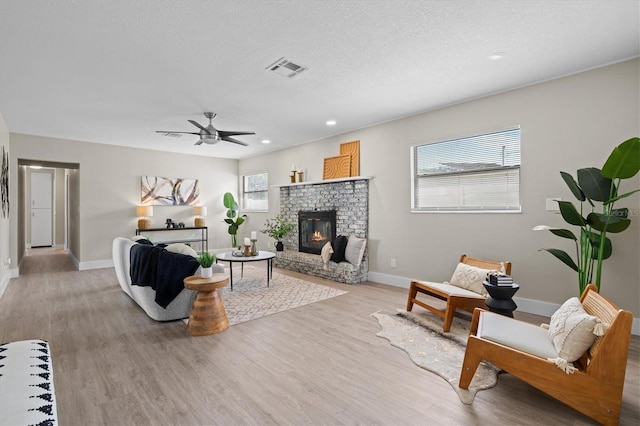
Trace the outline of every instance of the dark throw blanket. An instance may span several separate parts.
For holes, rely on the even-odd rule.
[[[184,288],[183,278],[193,275],[199,266],[197,260],[191,256],[167,251],[163,248],[135,243],[130,250],[130,273],[132,285],[145,286],[150,286],[156,291],[155,302],[165,308],[173,301]]]

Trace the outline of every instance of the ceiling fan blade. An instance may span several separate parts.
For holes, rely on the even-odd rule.
[[[201,145],[204,141],[203,139],[199,139],[194,145]]]
[[[170,133],[187,134],[200,135],[200,133],[198,132],[187,132],[169,131],[156,131],[156,133],[167,134],[165,133]]]
[[[211,133],[208,129],[204,127],[200,124],[193,120],[188,120],[188,122],[189,122],[200,129],[204,131],[208,134],[212,134]]]
[[[226,137],[221,137],[221,140],[230,142],[244,146],[248,146],[248,144],[244,142],[238,140],[228,136]]]
[[[232,131],[222,131],[218,130],[218,133],[221,138],[223,138],[227,136],[242,135],[255,135],[255,132]]]

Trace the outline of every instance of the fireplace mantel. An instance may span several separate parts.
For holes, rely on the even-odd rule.
[[[354,177],[349,177],[332,179],[328,179],[320,181],[312,181],[296,183],[292,183],[279,185],[273,185],[271,186],[277,188],[309,185],[315,185],[328,184],[340,182],[352,181],[365,180],[369,180],[373,179],[373,176],[352,176]]]

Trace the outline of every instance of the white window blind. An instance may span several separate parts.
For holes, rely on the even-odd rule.
[[[268,211],[268,173],[265,172],[243,176],[242,205],[244,211]]]
[[[413,147],[413,202],[412,211],[419,212],[458,211],[520,211],[519,181],[520,175],[520,127],[497,132],[422,145]]]

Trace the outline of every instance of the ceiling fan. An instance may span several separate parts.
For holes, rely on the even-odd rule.
[[[199,135],[200,139],[194,145],[199,145],[203,143],[211,144],[215,144],[221,141],[225,141],[230,142],[244,146],[248,146],[248,144],[231,137],[231,136],[242,135],[254,135],[254,132],[232,131],[227,131],[217,130],[211,123],[217,114],[210,112],[204,112],[205,117],[209,119],[209,125],[205,127],[193,120],[187,120],[201,130],[198,132],[187,132],[165,131],[156,131],[156,133],[169,134],[174,134],[178,133],[187,134]]]

